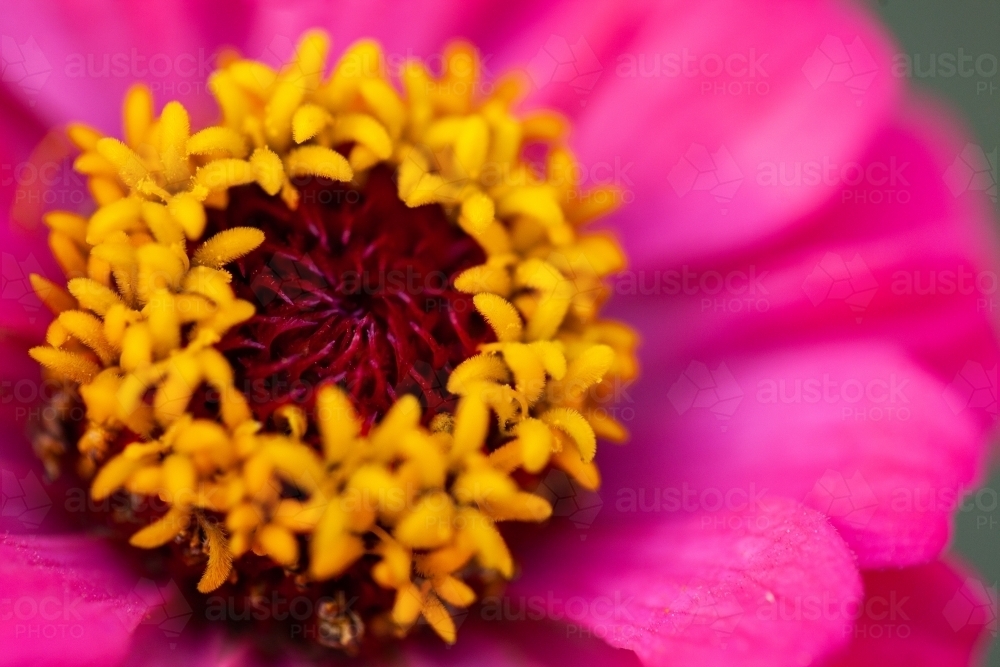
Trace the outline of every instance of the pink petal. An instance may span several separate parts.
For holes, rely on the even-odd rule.
[[[865,601],[854,611],[857,621],[846,628],[852,643],[826,664],[856,667],[956,667],[979,664],[989,631],[995,635],[997,627],[997,606],[996,589],[987,587],[963,567],[939,561],[927,565],[899,570],[871,571],[864,573]]]
[[[357,39],[372,37],[382,39],[398,66],[404,56],[436,53],[447,39],[463,34],[465,26],[477,21],[484,26],[491,7],[484,3],[453,3],[444,8],[439,0],[426,0],[401,6],[361,0],[339,3],[335,8],[316,0],[287,5],[248,1],[224,6],[190,1],[177,3],[166,0],[119,3],[84,3],[77,0],[48,0],[42,3],[16,2],[5,12],[5,51],[17,64],[3,83],[53,125],[79,119],[96,125],[106,132],[119,133],[122,94],[132,83],[143,82],[150,86],[159,106],[173,98],[185,104],[195,119],[205,122],[216,116],[214,100],[209,94],[205,83],[222,48],[233,46],[245,55],[277,66],[284,62],[305,30],[318,27],[328,30],[335,39],[335,54]],[[526,4],[520,16],[530,17],[536,10]],[[395,20],[383,20],[390,10]],[[516,19],[509,29],[518,28]]]
[[[38,342],[4,333],[0,335],[0,358],[3,362],[0,366],[0,425],[4,437],[0,437],[0,460],[26,460],[22,454],[30,454],[30,444],[27,437],[30,419],[39,417],[40,406],[54,391],[54,383],[42,381],[39,365],[28,356],[28,348]],[[34,460],[34,456],[27,456],[29,460]]]
[[[4,87],[0,86],[0,189],[0,325],[8,332],[29,332],[36,337],[42,335],[49,316],[31,288],[27,274],[37,273],[53,280],[62,277],[46,245],[46,234],[41,230],[40,213],[43,185],[39,168],[53,162],[41,153],[33,160],[30,155],[43,137],[43,126],[33,113]]]
[[[962,162],[964,140],[936,110],[924,107],[909,110],[884,127],[870,147],[832,180],[867,169],[873,180],[856,186],[841,182],[840,193],[817,212],[798,221],[798,229],[766,244],[747,247],[733,256],[625,273],[618,277],[612,307],[625,316],[638,316],[649,340],[661,342],[676,358],[713,350],[794,344],[806,339],[872,336],[899,342],[949,381],[969,358],[985,363],[997,352],[996,333],[989,313],[1000,306],[995,276],[1000,254],[983,192],[969,191],[953,194],[942,175]],[[674,323],[667,337],[659,323],[666,321]],[[783,190],[809,189],[801,183]]]
[[[573,96],[578,123],[575,140],[586,175],[619,185],[634,200],[613,220],[626,242],[633,267],[649,268],[739,251],[792,227],[800,216],[816,208],[837,190],[834,185],[781,190],[758,183],[755,172],[761,163],[796,163],[823,157],[840,164],[859,154],[893,109],[900,87],[890,71],[893,48],[875,21],[847,3],[731,2],[723,0],[704,3],[654,3],[644,10],[621,11],[619,2],[598,3],[568,20],[559,16],[530,27],[504,50],[503,62],[512,49],[522,58],[542,57],[552,36],[564,36],[571,47],[580,39],[591,45],[604,70],[591,91]],[[566,105],[572,85],[555,80],[543,84],[539,99]]]
[[[832,600],[849,606],[860,598],[861,588],[853,557],[841,539],[820,514],[788,501],[774,501],[742,511],[692,512],[666,520],[625,522],[613,514],[602,515],[580,541],[580,531],[570,531],[538,545],[524,564],[522,579],[512,584],[506,596],[511,609],[539,610],[545,618],[582,627],[613,646],[634,650],[645,664],[750,665],[800,665],[823,656],[843,642],[843,630],[838,620],[787,611],[816,600]]]
[[[130,636],[145,612],[146,606],[129,594],[137,580],[108,547],[99,541],[79,536],[69,537],[52,536],[38,537],[0,535],[0,605],[0,639],[4,648],[0,660],[4,664],[65,665],[113,664],[126,653]]]
[[[689,490],[699,502],[710,503],[720,494],[736,505],[759,497],[790,496],[828,515],[865,567],[925,562],[936,557],[948,539],[950,517],[965,490],[977,483],[985,447],[979,407],[948,402],[953,390],[892,344],[860,341],[853,343],[818,343],[786,349],[681,360],[657,358],[650,366],[657,375],[625,390],[635,401],[634,439],[627,449],[600,453],[602,469],[608,471],[604,494],[616,496],[634,488],[645,491],[648,505],[669,491]]]
[[[5,84],[34,106],[39,115],[54,125],[77,119],[94,124],[106,132],[120,132],[121,101],[125,90],[136,81],[149,84],[159,105],[171,99],[181,100],[201,123],[215,117],[215,105],[205,86],[219,49],[243,36],[248,15],[244,7],[190,2],[176,3],[165,0],[119,3],[70,0],[48,0],[44,2],[14,2],[5,7],[4,42],[5,60],[17,59],[21,68],[4,77]]]
[[[829,513],[865,566],[907,565],[934,559],[945,543],[956,496],[977,482],[980,462],[997,414],[995,370],[999,357],[991,312],[996,306],[997,245],[979,192],[952,193],[942,176],[963,150],[955,132],[934,113],[922,108],[886,126],[857,164],[896,164],[910,203],[879,206],[858,203],[881,189],[874,183],[844,189],[824,209],[800,221],[800,229],[764,246],[719,260],[672,267],[674,274],[638,272],[638,287],[617,288],[632,295],[612,301],[618,314],[638,325],[647,342],[643,351],[645,378],[624,393],[633,400],[635,444],[650,454],[614,455],[629,472],[615,478],[619,484],[634,483],[636,476],[690,483],[767,486],[772,493],[791,495]],[[850,383],[907,382],[906,404],[901,396],[813,401],[795,394],[795,387],[828,376],[845,388]],[[857,474],[877,500],[860,519],[844,506],[807,496],[815,488],[848,484]],[[759,390],[784,384],[788,396],[766,403]]]

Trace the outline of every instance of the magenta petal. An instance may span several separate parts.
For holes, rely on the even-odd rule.
[[[66,537],[54,536],[36,537],[0,535],[0,605],[0,644],[3,648],[1,661],[5,664],[60,665],[113,664],[126,654],[130,636],[145,612],[146,606],[129,594],[137,580],[109,547],[96,540],[80,536]]]
[[[105,132],[119,133],[122,94],[132,83],[143,82],[151,87],[159,106],[173,98],[184,103],[198,123],[215,115],[215,104],[205,85],[220,47],[241,40],[249,14],[242,6],[160,0],[137,2],[83,2],[72,0],[47,0],[43,2],[13,2],[4,8],[4,53],[19,58],[23,71],[5,78],[5,84],[30,103],[45,120],[54,125],[78,119],[95,125]]]
[[[948,400],[958,390],[926,370],[893,345],[861,342],[817,344],[777,351],[658,363],[659,375],[628,389],[637,415],[657,415],[637,420],[629,454],[601,460],[608,475],[605,489],[644,489],[647,499],[662,490],[689,488],[699,499],[713,489],[737,500],[777,495],[797,498],[829,516],[865,567],[926,562],[936,557],[948,539],[950,517],[965,490],[978,482],[986,441],[980,420],[983,408]],[[970,370],[970,382],[980,381]]]
[[[983,653],[988,632],[997,633],[997,608],[996,589],[987,587],[963,567],[939,561],[922,566],[897,570],[873,571],[864,572],[865,601],[854,611],[858,621],[847,629],[851,642],[844,650],[826,664],[830,666],[873,667],[962,667],[979,662],[975,658]]]
[[[632,408],[633,456],[613,454],[602,460],[614,485],[655,484],[766,488],[772,493],[799,498],[830,516],[866,568],[916,564],[936,558],[947,539],[949,516],[962,492],[977,483],[984,450],[995,427],[997,335],[990,313],[997,302],[997,245],[980,192],[951,192],[942,175],[957,162],[963,143],[948,123],[923,107],[888,123],[858,160],[861,165],[897,165],[897,183],[908,195],[908,203],[861,204],[887,189],[872,182],[849,186],[792,232],[768,244],[716,261],[669,267],[674,277],[647,271],[631,296],[619,300],[616,311],[639,327],[647,342],[642,352],[646,376],[624,393]]]
[[[997,335],[990,313],[1000,306],[996,276],[1000,248],[984,193],[971,190],[953,192],[943,175],[964,165],[965,141],[943,114],[924,105],[906,110],[884,126],[864,152],[830,178],[841,183],[838,195],[783,235],[730,256],[625,273],[616,279],[616,298],[611,305],[626,318],[633,317],[656,351],[679,358],[709,350],[719,351],[801,343],[805,340],[872,337],[890,340],[906,348],[949,381],[968,359],[987,364],[998,354]],[[790,184],[773,186],[787,192],[815,187],[809,167],[788,165]]]
[[[856,157],[890,114],[898,96],[899,84],[891,74],[891,44],[876,22],[847,3],[725,2],[656,4],[632,35],[623,36],[607,54],[605,74],[580,113],[577,144],[586,171],[596,180],[609,177],[634,198],[615,219],[635,268],[647,268],[735,252],[787,230],[836,191],[835,182],[811,188],[774,188],[759,179],[761,166],[828,160],[839,165]]]
[[[842,619],[818,617],[804,612],[804,605],[825,603],[851,605],[861,597],[860,579],[850,551],[821,515],[791,501],[760,503],[743,512],[728,511],[687,513],[668,520],[621,522],[620,517],[605,515],[588,531],[584,542],[572,533],[540,545],[524,563],[523,579],[513,583],[507,595],[512,609],[540,610],[545,618],[580,626],[614,646],[634,650],[645,664],[750,665],[800,665],[825,655],[843,642]]]
[[[57,282],[63,277],[46,246],[46,234],[39,219],[44,186],[39,177],[39,168],[53,161],[40,158],[32,162],[31,154],[44,135],[44,127],[28,108],[13,96],[7,88],[0,85],[0,189],[0,326],[9,333],[29,333],[37,338],[44,334],[44,327],[50,316],[34,293],[28,279],[29,273],[36,273]],[[52,175],[51,165],[45,171],[46,175]]]
[[[54,392],[55,382],[43,383],[39,366],[28,354],[28,350],[36,341],[0,332],[0,358],[3,362],[0,366],[0,429],[0,459],[15,459],[34,460],[27,438],[29,419],[38,416],[42,402]]]

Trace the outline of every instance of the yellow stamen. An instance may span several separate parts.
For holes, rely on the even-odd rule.
[[[138,155],[122,142],[112,138],[103,138],[98,141],[96,146],[98,153],[116,169],[118,175],[125,184],[131,187],[135,187],[150,176]]]
[[[299,548],[293,534],[288,529],[275,524],[268,524],[259,531],[257,538],[263,552],[269,556],[276,562],[287,567],[294,566],[299,559]]]
[[[256,182],[270,195],[275,195],[280,191],[285,181],[284,169],[281,158],[275,153],[264,146],[255,150],[250,159]]]
[[[523,332],[523,326],[520,315],[512,304],[501,297],[490,293],[479,293],[474,298],[474,303],[476,307],[496,333],[497,339],[501,341],[517,341],[521,339]]]
[[[206,534],[206,550],[208,554],[208,563],[204,574],[198,584],[199,592],[208,593],[216,589],[224,583],[229,576],[232,569],[233,557],[223,531],[216,524],[206,521],[199,522]]]
[[[245,139],[238,132],[226,127],[209,127],[198,132],[189,138],[186,144],[187,153],[193,155],[209,155],[215,153],[225,154],[230,157],[240,159],[244,158],[247,153],[247,147]]]
[[[36,347],[29,351],[30,355],[43,366],[65,379],[82,384],[87,383],[97,375],[100,369],[98,365],[83,355],[49,347]]]
[[[43,277],[37,274],[31,273],[29,278],[33,291],[45,305],[53,314],[58,314],[64,311],[76,308],[77,302],[72,293]]]
[[[320,146],[307,146],[292,150],[284,162],[289,175],[293,177],[310,176],[318,176],[337,181],[350,181],[353,177],[353,171],[345,158],[331,149]]]
[[[70,212],[62,211],[53,211],[46,214],[43,219],[45,223],[51,230],[60,232],[79,244],[86,244],[87,219],[81,216]]]
[[[540,415],[540,419],[546,423],[564,432],[571,437],[579,449],[585,463],[590,462],[596,454],[596,439],[592,427],[580,413],[570,408],[554,408]]]
[[[193,264],[219,269],[233,261],[251,252],[264,242],[264,233],[255,228],[245,227],[235,227],[223,231],[208,239],[196,252],[192,259]]]
[[[67,134],[73,144],[81,151],[86,151],[93,150],[96,146],[97,141],[103,136],[99,131],[83,123],[70,123],[67,127]]]
[[[456,628],[452,618],[439,599],[433,595],[429,595],[425,601],[421,613],[437,634],[448,644],[454,644],[456,640]]]
[[[317,395],[316,417],[319,423],[325,457],[328,462],[335,463],[342,461],[349,451],[350,446],[359,433],[357,416],[346,394],[338,387],[327,385],[320,389]]]
[[[132,535],[130,542],[133,546],[150,549],[164,545],[186,529],[190,520],[191,512],[190,506],[184,505],[174,505],[163,517]]]
[[[131,87],[126,95],[123,114],[124,120],[124,132],[126,143],[134,150],[146,141],[153,118],[153,99],[152,94],[148,87],[140,83]]]

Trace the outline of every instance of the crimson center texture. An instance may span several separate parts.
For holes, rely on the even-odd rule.
[[[263,245],[230,266],[236,296],[254,304],[258,314],[226,335],[217,347],[233,362],[237,387],[246,394],[257,419],[265,422],[281,405],[294,404],[311,411],[318,386],[333,381],[348,391],[366,427],[382,417],[401,394],[415,394],[425,408],[425,420],[455,406],[445,387],[449,374],[459,363],[476,353],[479,344],[495,340],[492,332],[473,306],[471,296],[454,290],[453,278],[465,269],[483,263],[486,257],[476,241],[448,219],[438,203],[409,209],[399,198],[391,170],[381,167],[372,170],[362,185],[329,182],[321,179],[296,184],[301,198],[295,211],[254,184],[231,189],[227,208],[209,211],[208,235],[237,225],[258,227],[266,234]]]

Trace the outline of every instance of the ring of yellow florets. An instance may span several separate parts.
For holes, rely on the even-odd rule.
[[[207,566],[198,588],[210,592],[229,579],[234,562],[250,550],[318,581],[339,576],[365,554],[378,556],[369,574],[380,587],[396,591],[390,618],[402,634],[422,615],[443,639],[454,642],[455,630],[446,606],[467,607],[476,597],[461,575],[470,562],[509,579],[515,566],[496,522],[545,520],[552,511],[547,501],[522,489],[511,474],[561,468],[586,488],[597,488],[596,436],[621,442],[625,431],[598,406],[589,388],[609,378],[630,378],[634,373],[634,336],[626,326],[598,318],[603,277],[624,266],[620,249],[607,235],[581,234],[578,226],[609,211],[617,200],[609,188],[580,195],[561,117],[543,111],[518,119],[510,110],[521,91],[518,77],[502,78],[484,100],[474,95],[478,73],[475,50],[461,43],[446,50],[444,73],[435,77],[417,60],[401,68],[402,94],[387,80],[379,47],[371,41],[356,42],[324,79],[328,39],[316,31],[303,37],[294,60],[280,71],[230,55],[209,81],[223,113],[220,124],[192,133],[185,107],[171,101],[156,118],[148,88],[135,86],[124,104],[124,143],[77,123],[68,135],[82,153],[73,166],[86,177],[98,209],[89,217],[59,211],[46,214],[52,251],[68,278],[67,289],[32,275],[35,290],[57,316],[32,356],[51,373],[77,386],[88,417],[77,446],[95,500],[119,490],[160,497],[170,504],[167,513],[131,536],[132,545],[154,549],[182,535],[203,535]],[[229,188],[253,183],[294,209],[299,195],[291,179],[307,175],[355,183],[379,162],[396,169],[399,198],[410,207],[436,203],[483,248],[487,260],[457,277],[455,287],[468,294],[497,337],[452,372],[446,390],[459,397],[456,410],[422,427],[418,400],[406,395],[365,435],[348,397],[334,385],[320,388],[312,417],[293,405],[280,411],[278,424],[256,423],[224,354],[213,347],[227,331],[254,316],[254,305],[234,297],[226,265],[256,248],[264,237],[255,227],[234,227],[202,241],[208,207],[225,208]],[[192,395],[204,385],[219,395],[218,418],[195,418],[187,411]],[[548,146],[546,167],[535,169],[521,158],[524,145],[539,142]],[[486,446],[492,420],[500,431],[500,446]],[[302,440],[310,429],[320,434],[318,448]],[[123,432],[136,436],[123,448],[114,444]],[[294,498],[281,494],[290,485],[298,491]]]

